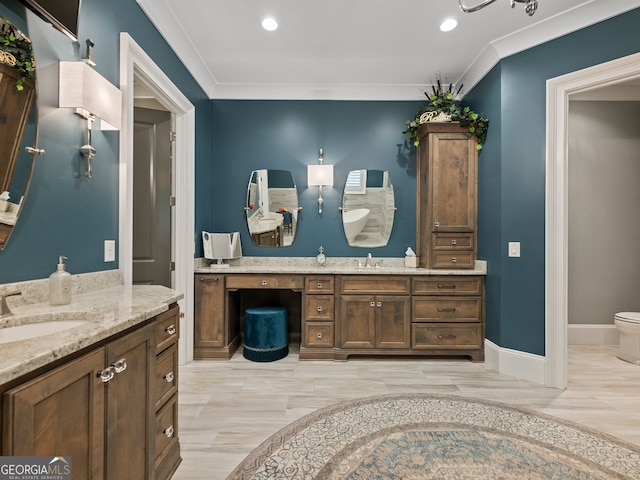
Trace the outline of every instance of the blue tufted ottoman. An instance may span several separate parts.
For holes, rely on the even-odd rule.
[[[260,362],[268,362],[278,360],[287,356],[289,351],[288,344],[287,310],[282,307],[260,307],[256,308],[250,308],[245,311],[245,327],[243,355],[248,360]]]

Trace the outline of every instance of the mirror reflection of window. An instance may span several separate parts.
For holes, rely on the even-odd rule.
[[[299,209],[297,190],[291,172],[283,170],[266,169],[252,171],[247,191],[247,202],[245,208],[247,215],[247,225],[253,242],[255,246],[283,247],[292,245],[296,235]]]
[[[395,212],[395,200],[393,188],[388,171],[360,169],[349,172],[344,188],[342,208],[342,216],[345,235],[350,246],[368,248],[386,246],[392,231]]]

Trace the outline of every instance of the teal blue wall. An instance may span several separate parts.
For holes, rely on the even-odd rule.
[[[406,119],[412,118],[420,106],[420,102],[295,101],[244,101],[218,100],[212,102],[212,114],[211,221],[200,228],[209,231],[241,231],[243,255],[268,256],[315,256],[320,245],[324,246],[326,254],[333,257],[364,256],[370,251],[374,256],[402,256],[409,245],[415,250],[415,149],[408,147],[402,134]],[[397,210],[392,234],[387,246],[373,249],[349,247],[343,232],[339,207],[348,171],[362,168],[388,170],[394,189]],[[250,240],[243,209],[250,175],[253,170],[263,168],[290,170],[296,182],[300,204],[303,209],[299,218],[298,232],[293,246],[277,248],[255,247]],[[319,148],[324,149],[324,163],[334,165],[334,187],[323,189],[324,212],[319,216],[317,203],[318,191],[316,187],[307,188],[307,165],[318,163]],[[207,199],[199,196],[198,207]],[[195,253],[202,255],[200,246]]]
[[[94,132],[92,142],[97,151],[93,164],[93,179],[82,178],[79,148],[85,142],[83,120],[68,109],[58,109],[57,63],[61,60],[79,60],[85,53],[85,40],[90,37],[95,43],[94,56],[97,71],[119,86],[119,36],[121,31],[127,31],[196,107],[196,171],[206,173],[196,178],[196,191],[208,192],[209,133],[210,129],[209,100],[134,0],[83,0],[80,12],[78,37],[81,44],[75,43],[20,7],[28,20],[28,32],[35,44],[38,81],[38,102],[40,119],[39,146],[47,151],[45,156],[36,158],[31,185],[20,219],[5,249],[0,252],[0,284],[46,277],[54,271],[58,255],[69,256],[68,267],[72,273],[83,273],[117,268],[117,262],[103,263],[103,243],[105,239],[118,239],[118,148],[119,132]],[[3,0],[2,7],[16,4],[11,0]]]
[[[640,8],[628,13],[504,59],[464,99],[476,109],[484,112],[492,119],[487,144],[480,158],[479,173],[479,256],[488,261],[489,273],[487,280],[487,338],[502,347],[543,355],[545,351],[545,258],[546,80],[640,51]],[[522,257],[513,259],[507,256],[508,241],[520,241]]]

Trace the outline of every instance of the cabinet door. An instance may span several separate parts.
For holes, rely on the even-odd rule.
[[[468,134],[460,133],[435,133],[430,137],[432,158],[430,184],[432,191],[433,226],[435,231],[442,229],[446,231],[465,230],[474,231],[476,222],[476,158],[475,143],[470,139]]]
[[[224,277],[219,275],[196,275],[195,280],[195,333],[194,345],[196,352],[196,357],[199,358],[199,349],[208,348],[218,348],[226,346],[225,337],[224,292],[225,288],[224,283]]]
[[[152,324],[106,345],[107,364],[115,368],[115,376],[106,384],[107,394],[106,406],[107,414],[106,422],[107,436],[106,461],[106,478],[111,480],[152,478],[154,467],[153,462],[155,458],[155,398],[154,394],[155,368],[155,325]]]
[[[4,408],[3,455],[20,456],[72,456],[72,471],[74,480],[104,479],[104,424],[105,406],[104,386],[97,373],[104,368],[104,348],[95,351],[70,362],[5,393],[3,399]],[[135,478],[124,475],[119,478]]]
[[[379,348],[409,348],[411,337],[410,296],[377,296],[375,299],[376,304],[375,335],[375,346]]]
[[[342,348],[373,348],[375,344],[375,323],[376,309],[375,296],[369,295],[342,295],[340,298],[340,335],[339,346]]]

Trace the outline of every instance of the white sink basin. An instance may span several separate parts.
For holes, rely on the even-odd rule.
[[[47,335],[65,330],[85,324],[87,320],[54,320],[0,328],[0,344],[30,339]]]

